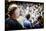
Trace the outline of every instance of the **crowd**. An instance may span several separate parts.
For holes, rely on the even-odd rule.
[[[11,4],[8,9],[8,12],[5,14],[8,15],[8,18],[5,19],[5,29],[8,30],[14,30],[27,29],[33,29],[38,28],[36,29],[41,28],[45,27],[44,26],[44,18],[42,13],[44,13],[42,9],[43,9],[43,5],[38,4],[40,5],[34,4],[27,4],[29,3],[25,4],[21,5],[22,4],[19,5],[15,4]],[[23,5],[24,5],[24,6],[23,7]]]

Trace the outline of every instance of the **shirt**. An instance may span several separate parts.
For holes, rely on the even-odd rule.
[[[15,20],[10,18],[7,18],[5,21],[5,29],[8,30],[16,30],[23,29],[21,25],[20,25],[16,19]]]
[[[25,19],[24,22],[24,27],[27,28],[27,29],[32,27],[32,22],[31,24],[30,20]]]

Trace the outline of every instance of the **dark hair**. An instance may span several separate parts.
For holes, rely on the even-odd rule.
[[[11,16],[17,8],[18,7],[13,7],[9,12],[8,14]]]
[[[40,17],[39,15],[38,20],[42,25],[44,22],[44,18],[41,16]]]
[[[38,20],[41,20],[42,16],[40,16],[39,15]]]
[[[26,15],[26,18],[29,19],[30,18],[30,14]]]

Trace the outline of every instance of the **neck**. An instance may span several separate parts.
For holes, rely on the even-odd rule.
[[[18,18],[14,16],[10,16],[11,19],[16,19]]]

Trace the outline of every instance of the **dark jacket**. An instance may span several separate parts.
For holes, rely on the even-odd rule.
[[[13,19],[7,18],[5,21],[5,29],[8,30],[16,30],[23,29],[21,25],[21,24],[18,23],[18,21]]]

